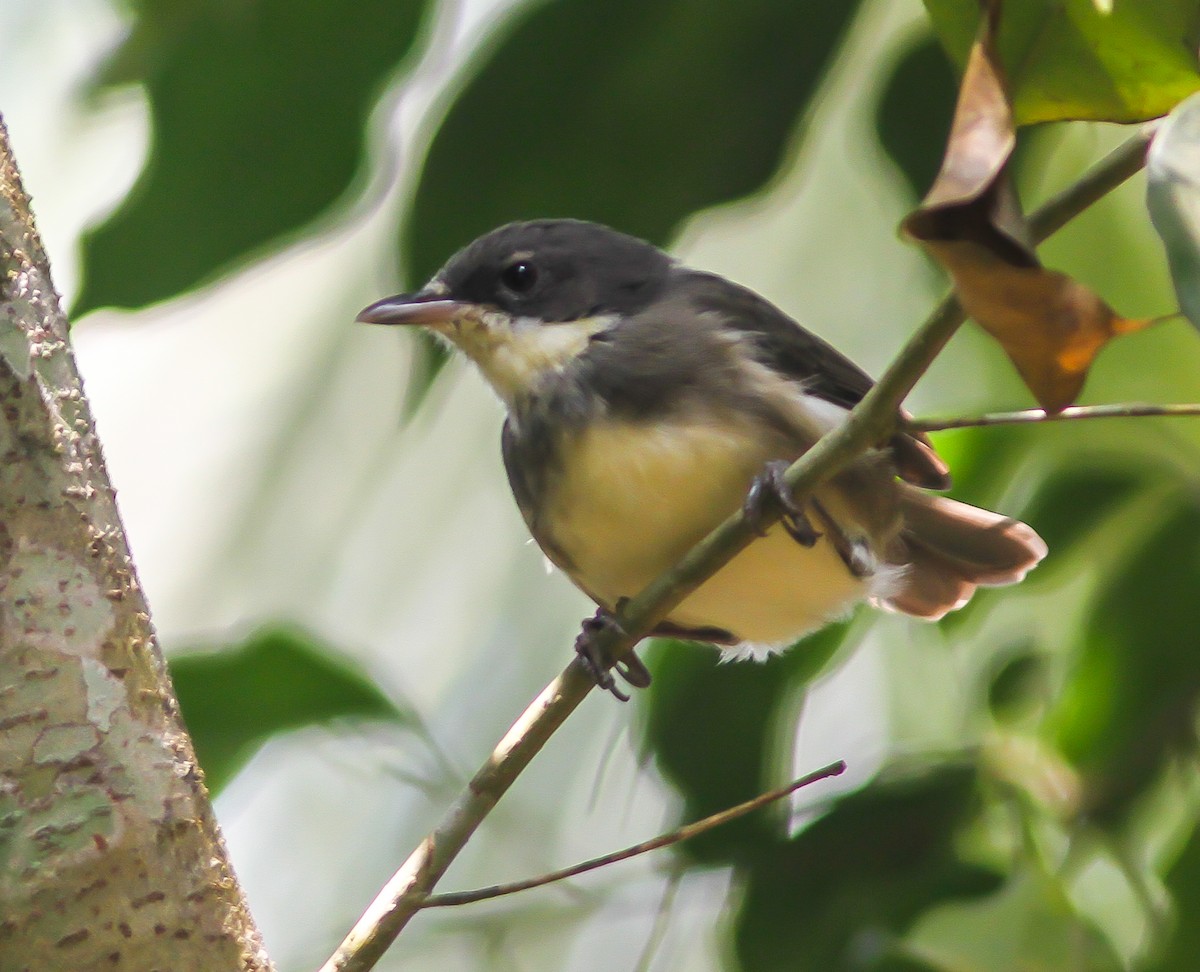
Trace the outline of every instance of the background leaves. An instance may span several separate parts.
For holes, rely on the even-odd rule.
[[[853,2],[831,4],[810,0],[784,4],[759,0],[733,5],[720,0],[666,0],[662,2],[563,0],[530,7],[479,66],[443,121],[426,158],[403,245],[414,282],[426,281],[449,255],[485,230],[513,220],[567,215],[607,223],[662,245],[691,212],[755,191],[776,171],[794,129],[858,5]]]
[[[295,629],[273,628],[258,632],[243,643],[220,650],[177,654],[171,659],[170,670],[179,703],[210,791],[216,795],[264,742],[275,734],[343,719],[375,719],[406,725],[408,719],[363,672],[336,656],[325,646]]]
[[[363,161],[364,125],[386,81],[412,47],[424,5],[420,0],[368,0],[347,8],[321,0],[197,0],[180,5],[169,0],[141,0],[134,28],[96,80],[100,88],[140,83],[148,99],[152,131],[151,152],[142,175],[120,208],[84,239],[85,285],[77,300],[76,315],[101,306],[135,307],[169,298],[205,282],[256,251],[312,222],[345,194]]]
[[[1200,6],[1193,0],[1148,0],[1136,3],[1099,3],[1094,0],[1006,0],[998,43],[1000,58],[1006,71],[1018,124],[1077,119],[1131,122],[1160,116],[1200,86],[1195,54],[1200,37]],[[964,65],[979,20],[976,0],[925,0],[934,28],[957,64]]]

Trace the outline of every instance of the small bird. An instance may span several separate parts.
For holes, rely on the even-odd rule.
[[[849,360],[757,294],[717,275],[688,268],[647,242],[594,223],[552,219],[508,224],[462,248],[419,292],[385,298],[362,310],[359,322],[421,325],[452,343],[475,363],[508,410],[501,437],[505,469],[520,512],[544,554],[600,607],[576,645],[597,682],[619,696],[608,673],[612,661],[595,656],[587,633],[613,621],[623,600],[635,595],[740,506],[754,523],[769,503],[778,503],[786,514],[679,604],[656,632],[722,645],[747,655],[768,653],[845,614],[859,601],[933,621],[966,603],[977,587],[1016,584],[1048,551],[1030,526],[926,491],[949,488],[949,470],[924,434],[901,430],[834,476],[798,505],[782,485],[782,471],[838,424],[872,386],[872,380]],[[649,684],[647,671],[631,652],[617,669],[633,685]]]

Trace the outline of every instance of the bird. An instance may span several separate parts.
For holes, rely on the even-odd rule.
[[[1016,584],[1048,553],[1034,529],[1018,520],[938,495],[952,485],[948,468],[924,433],[908,430],[899,411],[894,433],[797,502],[783,484],[782,471],[842,421],[874,384],[851,360],[758,294],[717,274],[688,267],[649,242],[596,223],[567,219],[541,219],[504,225],[465,245],[418,291],[384,298],[363,309],[357,321],[387,325],[419,325],[446,340],[474,363],[507,410],[500,437],[504,466],[520,514],[546,557],[598,606],[575,645],[596,682],[622,698],[589,634],[613,623],[622,606],[740,507],[755,527],[772,502],[784,510],[752,542],[679,603],[653,633],[711,643],[736,656],[763,657],[846,615],[858,602],[932,621],[966,604],[977,587]],[[616,668],[632,686],[647,685],[650,673],[631,651]]]

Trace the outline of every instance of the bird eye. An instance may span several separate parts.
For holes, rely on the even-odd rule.
[[[510,291],[516,294],[524,294],[529,292],[537,282],[538,273],[533,264],[525,260],[520,260],[510,264],[500,274],[501,283]]]

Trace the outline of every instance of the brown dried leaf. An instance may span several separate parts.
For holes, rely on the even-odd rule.
[[[1024,266],[1011,263],[976,242],[965,240],[926,240],[922,244],[948,270],[965,311],[1000,342],[1026,384],[1047,412],[1058,412],[1075,401],[1084,384],[1089,367],[1103,346],[1113,337],[1145,328],[1152,320],[1120,318],[1097,294],[1068,276],[1038,265]]]
[[[978,36],[970,54],[941,170],[925,199],[904,221],[903,231],[920,243],[951,275],[957,294],[968,315],[999,341],[1039,403],[1049,412],[1061,411],[1078,396],[1095,355],[1114,336],[1144,327],[1148,322],[1122,319],[1099,297],[1066,275],[1045,269],[1039,261],[1006,170],[1016,140],[1012,112],[994,43],[1001,3],[988,2]]]

